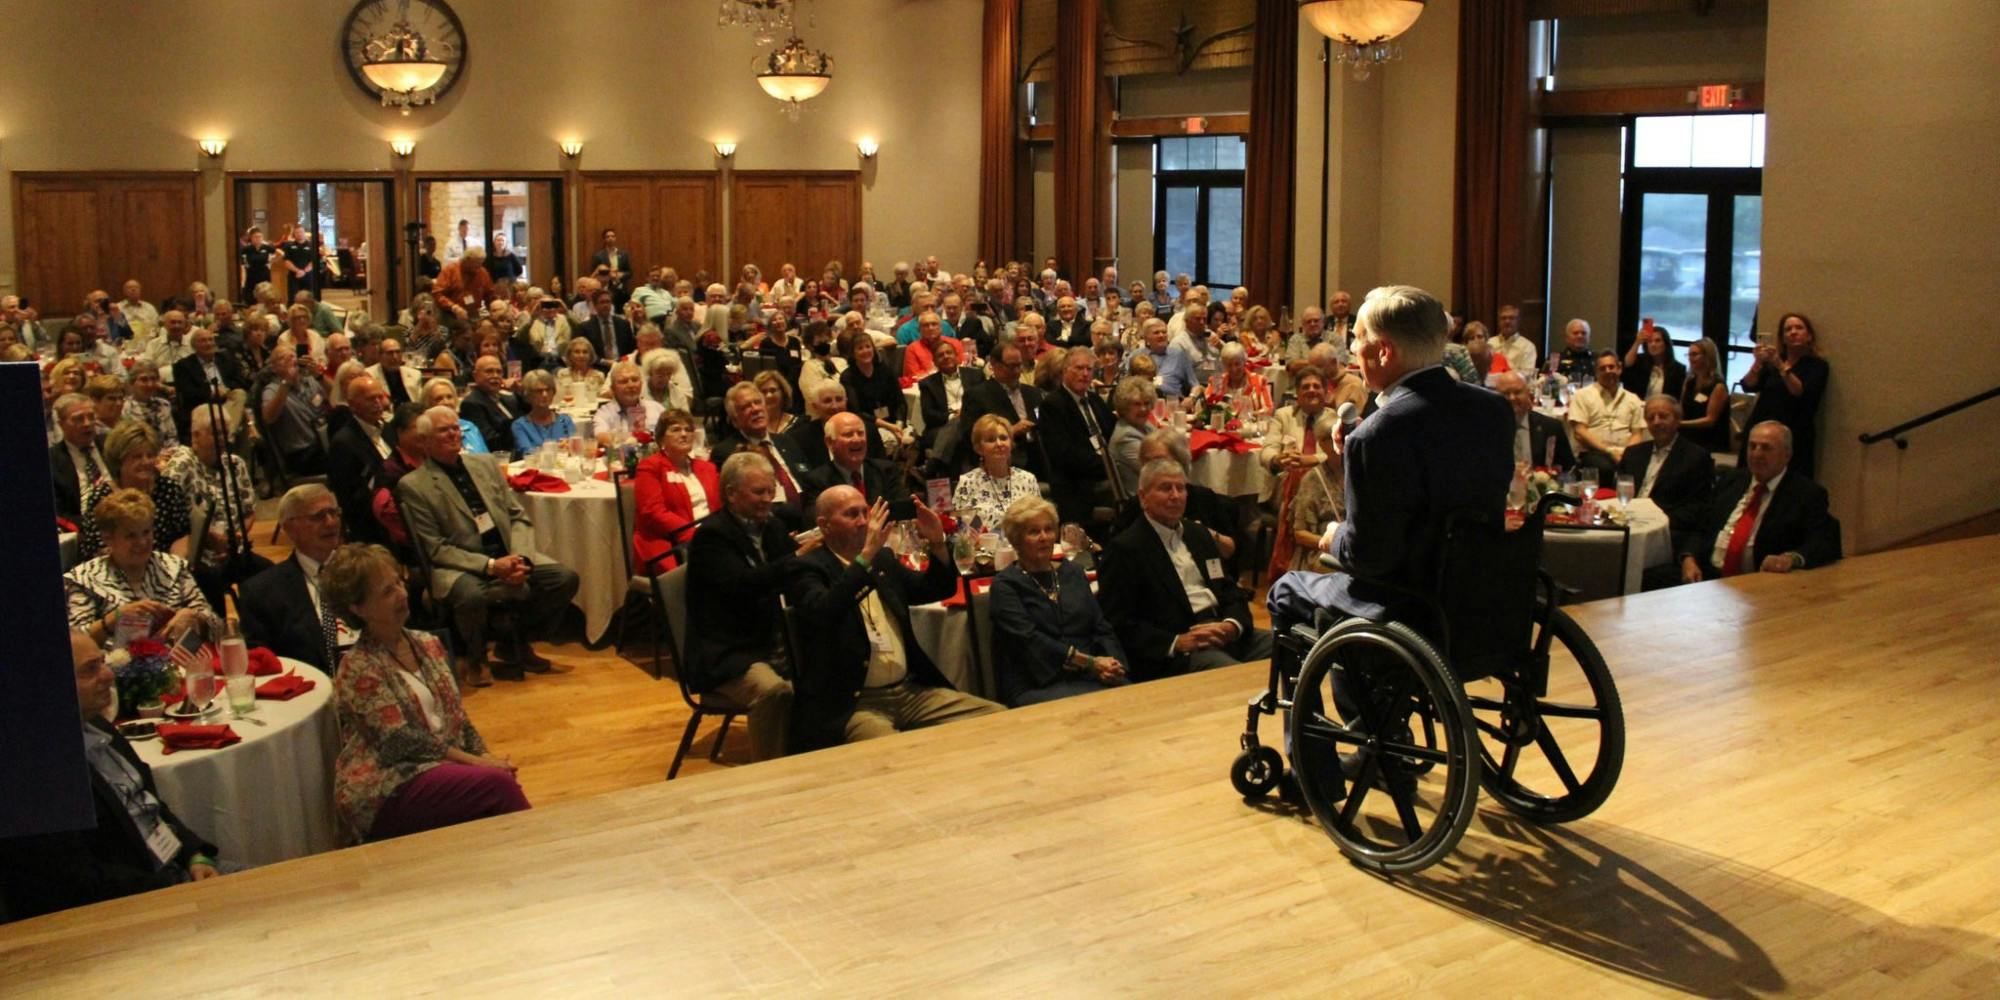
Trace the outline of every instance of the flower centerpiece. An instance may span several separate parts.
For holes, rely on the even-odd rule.
[[[178,672],[172,662],[166,645],[158,640],[142,638],[131,641],[125,648],[114,650],[107,656],[107,663],[113,671],[122,717],[147,717],[159,715],[163,710],[161,698],[179,684]]]
[[[1547,468],[1533,468],[1525,473],[1522,483],[1523,493],[1522,510],[1533,510],[1538,506],[1543,496],[1560,490],[1555,470]]]
[[[1197,426],[1213,430],[1219,428],[1228,431],[1235,431],[1241,427],[1241,421],[1228,395],[1216,389],[1210,389],[1202,394],[1196,413],[1195,422]]]

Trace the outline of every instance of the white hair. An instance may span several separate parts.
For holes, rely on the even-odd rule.
[[[1375,288],[1369,292],[1356,315],[1357,326],[1393,343],[1407,364],[1414,368],[1438,363],[1442,360],[1445,338],[1449,329],[1449,320],[1441,303],[1427,292],[1413,286],[1392,285]]]

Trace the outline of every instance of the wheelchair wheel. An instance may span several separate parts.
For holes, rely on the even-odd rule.
[[[1260,746],[1253,750],[1246,750],[1238,756],[1231,767],[1230,778],[1235,789],[1246,798],[1261,798],[1277,786],[1284,769],[1283,759],[1276,749],[1266,746]]]
[[[1517,678],[1487,679],[1467,685],[1467,694],[1481,738],[1482,778],[1486,791],[1511,811],[1536,822],[1566,823],[1589,814],[1607,799],[1622,769],[1625,735],[1621,703],[1607,664],[1589,636],[1559,608],[1535,637],[1535,654],[1548,657],[1547,695],[1538,697]]]
[[[1479,760],[1473,749],[1472,714],[1461,689],[1430,642],[1404,625],[1352,619],[1330,630],[1313,649],[1301,671],[1288,721],[1293,769],[1306,802],[1331,839],[1358,865],[1384,873],[1412,872],[1432,865],[1455,847],[1473,816],[1479,785]],[[1342,754],[1348,754],[1352,781],[1344,781]],[[1335,679],[1342,685],[1336,706]]]

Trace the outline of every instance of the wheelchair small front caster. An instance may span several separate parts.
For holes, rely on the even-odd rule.
[[[1230,775],[1233,787],[1246,798],[1261,798],[1277,787],[1284,770],[1283,758],[1274,748],[1265,746],[1242,752],[1233,763]]]

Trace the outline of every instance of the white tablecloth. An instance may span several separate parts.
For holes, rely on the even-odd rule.
[[[980,675],[973,658],[970,608],[948,608],[939,602],[910,607],[912,629],[919,645],[951,684],[960,691],[987,697],[992,696]]]
[[[619,547],[628,543],[621,533],[614,489],[609,482],[588,478],[572,484],[570,493],[522,493],[517,495],[534,524],[536,549],[578,573],[580,584],[574,603],[584,612],[586,637],[591,643],[600,640],[624,600],[627,587],[624,558]]]
[[[312,690],[286,701],[259,700],[252,716],[266,725],[232,717],[223,691],[215,701],[223,707],[203,722],[230,725],[242,742],[216,750],[183,750],[165,755],[158,739],[136,741],[133,748],[152,771],[162,798],[184,822],[218,845],[221,861],[258,866],[339,848],[340,833],[333,801],[333,772],[338,743],[332,684],[327,675],[305,663],[287,659],[283,665],[314,682]]]
[[[1558,581],[1581,588],[1586,599],[1639,593],[1644,569],[1671,562],[1673,548],[1667,515],[1651,499],[1634,499],[1629,512],[1630,543],[1621,579],[1614,568],[1626,535],[1615,530],[1565,529],[1553,525],[1544,533],[1543,564]]]
[[[913,434],[921,434],[924,429],[920,393],[917,386],[913,384],[902,391],[906,402],[906,424]]]
[[[1272,488],[1273,480],[1261,460],[1259,450],[1237,453],[1224,448],[1212,448],[1194,459],[1191,479],[1224,496],[1265,496]]]

